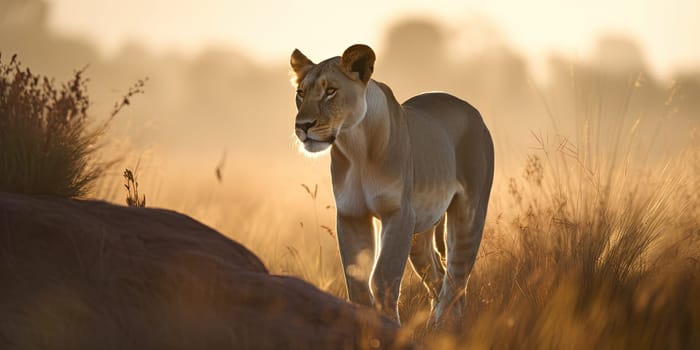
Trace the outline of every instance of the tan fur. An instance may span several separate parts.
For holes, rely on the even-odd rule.
[[[290,62],[298,83],[296,127],[295,132],[307,151],[318,152],[331,147],[331,172],[337,211],[338,244],[345,272],[348,294],[351,301],[371,305],[398,321],[397,303],[402,273],[409,259],[430,293],[432,310],[430,321],[434,326],[454,325],[461,320],[464,306],[464,292],[481,238],[492,182],[494,163],[491,137],[477,110],[464,101],[444,93],[420,94],[399,105],[388,86],[370,79],[374,64],[374,52],[366,45],[353,45],[341,55],[315,65],[298,50],[293,53]],[[378,253],[371,274],[357,273],[361,256],[373,255],[376,249]],[[375,248],[372,218],[380,219],[379,246]],[[443,226],[447,229],[443,242],[434,242],[436,225],[440,229],[438,237],[442,238]],[[446,274],[436,247],[441,247],[447,262]]]

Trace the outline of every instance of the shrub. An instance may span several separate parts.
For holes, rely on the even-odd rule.
[[[30,194],[43,194],[67,197],[82,197],[88,193],[94,181],[108,165],[94,161],[94,155],[98,148],[96,143],[107,125],[97,127],[89,125],[88,110],[90,103],[82,70],[76,71],[70,80],[57,87],[54,80],[35,74],[28,68],[23,68],[14,55],[8,63],[3,62],[0,55],[0,191]]]

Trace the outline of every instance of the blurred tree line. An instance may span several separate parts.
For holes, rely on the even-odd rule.
[[[503,149],[518,149],[531,143],[531,133],[551,128],[553,118],[558,132],[566,134],[591,125],[583,125],[585,120],[594,120],[592,125],[602,130],[613,130],[624,121],[639,121],[638,132],[669,148],[681,147],[688,144],[690,130],[700,125],[700,70],[676,72],[670,81],[659,79],[651,73],[641,49],[632,38],[610,36],[599,38],[596,54],[586,61],[571,62],[569,58],[553,55],[547,63],[547,79],[534,79],[525,58],[492,32],[494,25],[483,19],[465,21],[461,26],[468,35],[456,38],[437,22],[419,19],[403,19],[389,28],[377,53],[376,79],[388,83],[401,101],[421,91],[437,90],[448,91],[470,102],[480,109],[495,135],[497,146]],[[0,0],[0,51],[5,57],[17,53],[26,67],[63,80],[75,70],[87,66],[94,111],[107,111],[135,80],[148,76],[147,93],[126,112],[132,117],[119,117],[114,124],[139,145],[176,152],[219,151],[223,148],[243,148],[267,153],[289,146],[294,114],[293,89],[289,86],[287,60],[283,59],[275,66],[260,65],[232,47],[211,47],[188,59],[177,53],[154,53],[136,43],[127,44],[111,57],[103,57],[92,44],[81,38],[52,33],[47,24],[48,5],[43,0]],[[454,53],[457,46],[468,48],[459,54]],[[289,42],[290,52],[296,45]]]

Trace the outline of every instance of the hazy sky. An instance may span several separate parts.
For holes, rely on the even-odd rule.
[[[349,44],[361,42],[370,44],[381,50],[383,30],[405,15],[429,17],[442,23],[460,39],[473,19],[483,17],[497,27],[507,42],[526,55],[531,62],[539,61],[553,51],[570,56],[585,59],[595,47],[595,38],[604,33],[621,33],[637,39],[653,69],[658,73],[666,74],[676,67],[697,67],[700,63],[700,0],[631,0],[619,1],[589,0],[585,1],[555,0],[424,1],[410,0],[395,1],[367,0],[332,1],[325,0],[285,1],[254,0],[250,1],[214,0],[130,0],[108,1],[86,0],[50,0],[52,11],[50,19],[52,28],[68,33],[85,35],[94,41],[104,52],[109,53],[130,41],[142,42],[154,51],[173,50],[191,54],[204,47],[215,44],[235,45],[251,57],[269,62],[285,61],[293,48],[298,47],[312,58],[323,58],[341,53]],[[468,47],[469,42],[463,39],[459,46]]]

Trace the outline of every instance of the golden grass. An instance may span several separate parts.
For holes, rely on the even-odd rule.
[[[638,148],[640,136],[634,133],[639,121],[625,123],[623,118],[613,139],[605,140],[595,135],[577,135],[582,144],[577,145],[563,137],[534,136],[536,147],[525,157],[521,175],[509,176],[502,173],[495,186],[483,241],[467,292],[467,310],[462,329],[457,333],[430,334],[422,327],[429,310],[427,295],[418,278],[408,269],[405,275],[400,308],[406,335],[434,349],[489,348],[554,348],[587,349],[593,348],[680,349],[700,347],[700,248],[700,148],[695,140],[685,149],[669,156],[648,156],[650,145]],[[302,235],[277,234],[277,238],[229,233],[257,252],[273,272],[298,276],[333,294],[346,297],[338,255],[331,235],[320,227],[315,187],[306,186],[303,191],[309,194],[314,206],[287,211],[307,218],[300,230],[279,228],[281,232],[298,232]],[[249,220],[266,220],[266,215],[248,214]],[[332,220],[332,213],[324,213],[321,221]],[[580,132],[591,133],[589,124]]]
[[[674,349],[700,348],[700,166],[700,149],[696,141],[672,156],[648,157],[649,148],[636,133],[638,122],[616,125],[612,142],[603,141],[591,130],[609,130],[599,118],[583,118],[576,143],[558,136],[551,139],[539,133],[534,136],[536,146],[523,161],[519,176],[498,171],[481,248],[466,294],[467,308],[463,327],[458,333],[430,334],[422,328],[428,309],[427,293],[416,276],[407,269],[402,288],[400,311],[404,324],[404,335],[435,349],[484,348],[553,348],[584,349],[597,348]],[[199,164],[187,164],[181,174],[169,172],[156,176],[147,169],[141,171],[143,188],[149,193],[149,204],[182,211],[218,229],[253,250],[273,273],[297,276],[344,299],[345,291],[333,230],[333,209],[328,186],[265,183],[272,175],[263,180],[223,174],[223,160],[207,181],[191,179]],[[84,160],[92,148],[58,148],[62,154],[78,159],[69,181],[59,187],[39,176],[52,171],[30,168],[26,173],[32,184],[50,185],[59,195],[81,195],[97,174]],[[8,133],[0,136],[0,171],[6,181],[9,155],[25,155],[27,151],[2,149]],[[41,138],[28,140],[28,145],[43,145],[45,134],[58,128],[45,128],[43,111],[33,126]],[[79,74],[65,93],[87,104]],[[92,134],[76,127],[67,137],[76,137],[80,146],[93,144]],[[127,176],[129,197],[138,200],[135,177]],[[83,103],[66,109],[72,115],[84,116]],[[24,74],[9,64],[3,74]],[[245,168],[261,165],[234,157]],[[123,203],[123,192],[115,193],[107,198]],[[57,120],[61,123],[78,123],[62,114]],[[277,169],[265,163],[265,171],[273,174]],[[23,184],[17,176],[6,182]],[[1,114],[0,122],[7,123],[7,114]],[[18,164],[36,164],[25,159]],[[116,111],[129,102],[115,105]],[[35,104],[30,100],[24,107],[29,108]],[[299,157],[295,162],[310,162]]]
[[[671,160],[624,174],[619,167],[608,168],[613,174],[598,174],[584,167],[579,160],[561,151],[555,154],[528,157],[521,176],[503,181],[496,192],[476,265],[467,290],[467,311],[463,329],[455,334],[430,335],[422,327],[429,309],[427,295],[418,278],[409,269],[405,275],[400,310],[407,334],[414,339],[436,349],[479,348],[625,348],[646,349],[667,348],[682,349],[700,346],[700,234],[699,169],[688,164],[697,164],[698,148],[684,151]],[[336,249],[327,233],[309,226],[304,233],[307,238],[287,238],[276,242],[289,248],[289,254],[280,254],[268,242],[249,237],[241,239],[260,255],[273,272],[295,275],[341,297],[346,297]],[[604,178],[616,179],[610,183],[600,182]],[[307,237],[319,237],[319,243]]]
[[[656,175],[647,177],[635,172],[629,173],[626,181],[598,184],[592,179],[602,176],[580,168],[579,159],[571,159],[574,164],[566,168],[566,158],[541,162],[535,157],[529,158],[522,178],[512,180],[508,193],[497,199],[508,203],[505,211],[492,214],[467,293],[468,309],[464,329],[457,335],[449,335],[458,345],[479,348],[649,348],[693,348],[700,345],[700,305],[694,295],[700,295],[699,264],[700,252],[699,203],[679,200],[689,194],[698,193],[697,171],[685,167],[689,158],[698,156],[696,151],[678,156],[678,160],[658,166]],[[613,168],[609,178],[620,176],[621,168]],[[564,179],[557,178],[556,166],[571,171],[559,173]],[[439,338],[428,341],[432,343],[445,341]]]
[[[700,220],[700,148],[694,139],[684,151],[650,152],[655,147],[636,132],[640,121],[620,119],[611,126],[599,116],[578,122],[582,126],[574,136],[578,144],[560,135],[533,134],[534,148],[527,152],[516,174],[505,171],[516,167],[497,163],[497,175],[482,243],[466,294],[467,308],[463,328],[457,333],[431,335],[423,327],[429,308],[427,294],[418,277],[408,268],[405,274],[400,304],[405,336],[436,349],[487,348],[554,348],[587,349],[593,348],[680,349],[700,347]],[[156,183],[163,188],[150,197],[154,206],[164,206],[190,214],[247,246],[261,258],[272,273],[297,276],[334,295],[345,298],[345,288],[334,233],[334,211],[327,171],[301,185],[282,176],[299,163],[318,162],[300,157],[288,165],[263,164],[253,158],[233,154],[222,179],[221,171],[193,180],[191,170],[204,166],[188,162],[183,171],[166,171],[151,181],[141,181],[148,192]],[[265,169],[265,177],[254,171],[249,177],[229,173],[251,168]],[[591,134],[600,129],[615,138]],[[218,160],[213,156],[211,170]]]
[[[125,182],[124,186],[127,192],[126,199],[126,203],[128,206],[141,207],[146,207],[146,198],[145,194],[139,195],[139,184],[137,179],[132,171],[128,168],[126,168],[123,175]]]

